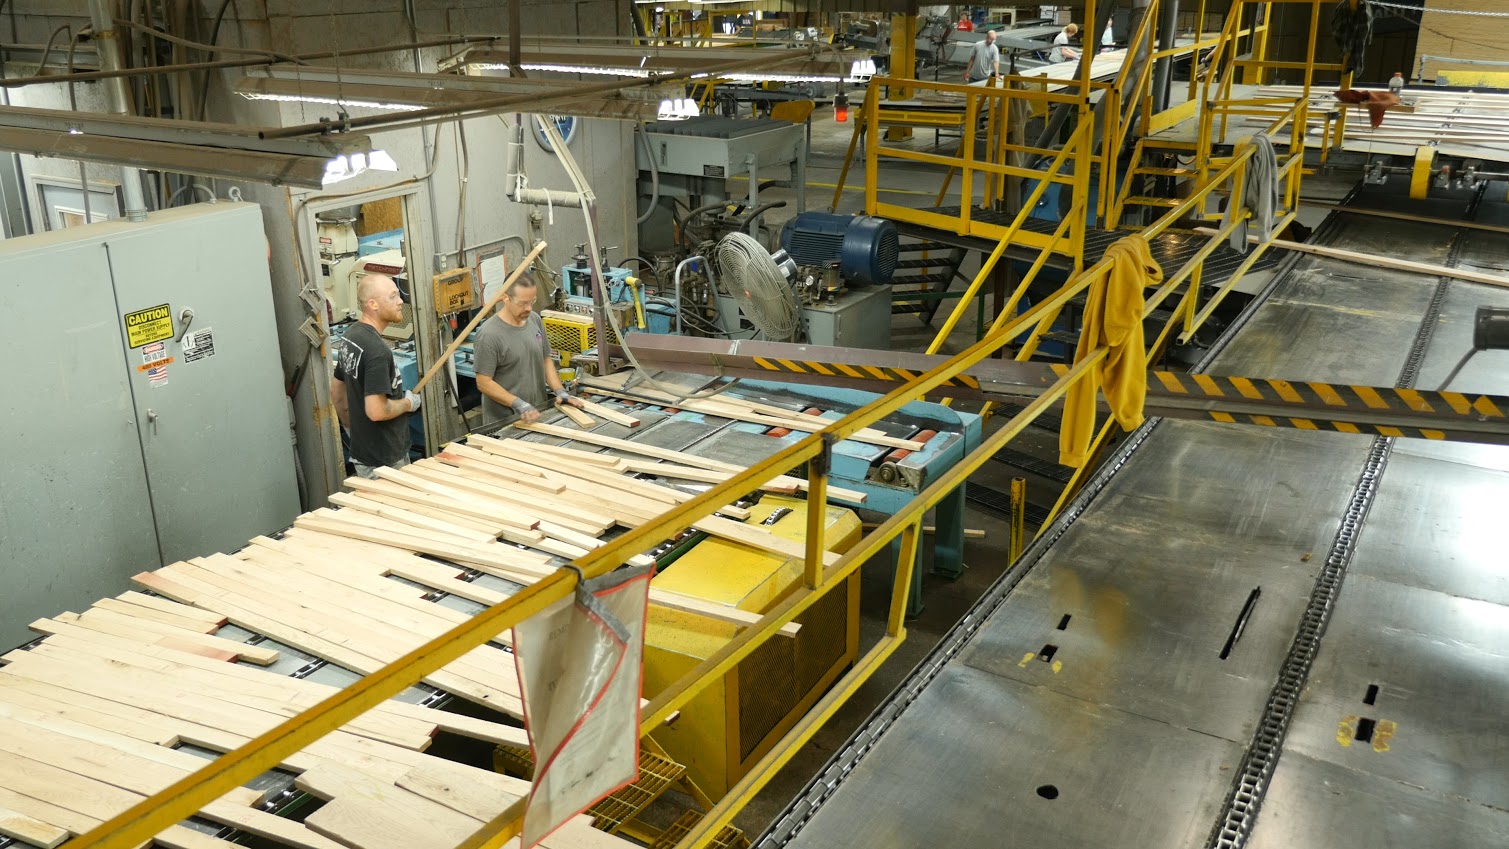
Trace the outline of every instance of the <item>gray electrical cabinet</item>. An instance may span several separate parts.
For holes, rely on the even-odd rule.
[[[267,246],[259,207],[253,204],[225,203],[186,207],[153,214],[146,223],[113,222],[0,241],[0,313],[8,321],[12,366],[6,399],[0,412],[0,646],[25,641],[27,622],[125,591],[130,575],[174,561],[240,547],[252,536],[284,528],[299,510],[290,427],[271,298]]]

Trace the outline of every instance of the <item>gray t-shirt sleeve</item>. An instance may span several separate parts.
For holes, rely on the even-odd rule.
[[[496,335],[485,331],[488,324],[484,323],[484,331],[477,334],[474,340],[473,350],[474,354],[474,374],[492,376],[498,366],[499,354]],[[489,318],[486,323],[490,323],[495,319]]]

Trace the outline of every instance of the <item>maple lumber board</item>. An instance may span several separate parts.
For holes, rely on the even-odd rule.
[[[546,520],[578,529],[586,533],[600,533],[613,525],[613,518],[604,514],[590,513],[582,515],[566,506],[555,493],[522,492],[517,489],[502,489],[493,483],[466,478],[456,473],[456,467],[441,462],[427,460],[405,467],[405,483],[460,501],[468,500],[479,506],[496,505],[491,509],[511,511],[518,517],[529,517],[532,525],[526,530],[537,530],[540,522]],[[528,483],[517,486],[528,488]]]
[[[184,648],[172,641],[176,634],[159,632],[138,628],[98,616],[86,617],[65,613],[54,620],[37,620],[29,625],[32,630],[45,634],[57,624],[70,624],[102,635],[133,640],[143,644],[157,644],[177,650],[195,654],[199,653],[198,648],[207,647],[217,652],[229,652],[233,659],[240,659],[241,652],[229,646],[242,645],[226,640],[221,641],[230,644],[226,648],[216,644],[199,644],[192,648]],[[276,652],[270,649],[263,649],[257,656],[265,659],[267,652]],[[179,634],[187,635],[191,633],[180,630]]]
[[[609,513],[578,508],[567,492],[568,478],[553,478],[549,481],[538,477],[539,488],[533,483],[518,484],[505,493],[491,492],[489,497],[508,500],[540,512],[540,530],[545,533],[547,524],[556,527],[570,527],[581,533],[595,538],[617,522],[617,517]],[[449,470],[481,486],[498,486],[501,479],[491,474],[496,468],[464,458],[452,457],[441,461],[446,463]]]
[[[569,404],[556,404],[555,407],[559,412],[579,427],[584,429],[588,429],[596,426],[597,422],[588,413]]]
[[[455,562],[469,564],[480,563],[536,575],[548,571],[549,556],[528,553],[498,545],[485,546],[466,542],[441,539],[429,534],[381,530],[362,524],[338,519],[331,515],[306,514],[295,520],[295,526],[376,543],[410,551],[442,557]]]
[[[12,679],[0,679],[0,709],[26,708],[95,728],[127,736],[152,745],[169,748],[179,742],[179,735],[170,725],[135,721],[110,713],[59,702],[11,685]]]
[[[65,829],[72,834],[83,834],[103,822],[103,818],[89,816],[40,798],[36,798],[16,791],[0,782],[0,805],[56,827]]]
[[[536,486],[542,483],[545,476],[543,472],[533,467],[519,466],[506,461],[496,459],[494,455],[478,447],[496,439],[479,434],[470,434],[466,443],[454,442],[445,446],[441,454],[449,454],[458,458],[480,461],[495,469],[501,469],[518,478],[531,478]]]
[[[1272,239],[1267,242],[1269,246],[1306,253],[1327,258],[1359,263],[1372,267],[1411,272],[1431,277],[1446,277],[1509,289],[1509,276],[1400,259],[1379,254],[1371,254],[1330,247],[1279,239]],[[1209,235],[1217,232],[1208,228],[1196,228],[1196,232]],[[1259,237],[1249,236],[1248,241],[1253,244],[1263,243]]]
[[[548,475],[544,479],[561,487],[561,492],[540,496],[519,491],[501,492],[490,484],[452,477],[447,479],[451,484],[482,497],[530,508],[543,520],[579,528],[584,532],[593,533],[592,529],[606,520],[605,529],[621,518],[620,513],[631,509],[630,505],[614,500],[620,498],[620,493],[558,470],[538,466]],[[594,508],[578,511],[573,501],[585,495],[603,499],[602,503]],[[416,472],[427,479],[438,483],[444,472],[437,469],[421,466]],[[661,509],[653,506],[631,510],[642,518],[648,518],[645,512]],[[528,465],[520,460],[514,460],[520,465]]]
[[[200,744],[218,751],[229,751],[237,747],[244,738],[217,728],[173,715],[139,706],[133,703],[65,687],[45,678],[33,679],[17,675],[11,670],[0,670],[0,684],[9,693],[21,692],[49,700],[62,706],[80,708],[114,716],[145,728],[169,730],[175,740]]]
[[[598,530],[583,528],[584,532],[599,534],[623,520],[622,511],[616,510],[613,504],[584,505],[577,502],[583,493],[579,487],[580,481],[537,466],[515,460],[502,454],[494,453],[497,449],[485,449],[462,455],[443,462],[473,471],[490,472],[494,469],[525,470],[540,476],[527,479],[522,485],[527,491],[513,491],[508,497],[528,499],[528,503],[542,504],[559,513],[570,515],[576,523],[587,522],[602,525]]]
[[[512,793],[482,784],[457,782],[450,780],[448,776],[423,768],[415,768],[397,780],[397,786],[414,794],[480,821],[488,821],[505,810],[514,802],[521,798],[521,794]]]
[[[99,820],[105,820],[126,809],[141,799],[141,795],[77,774],[54,764],[18,756],[6,751],[0,751],[0,785],[22,795],[49,802],[57,806]]]
[[[495,447],[526,449],[542,454],[558,456],[578,463],[620,472],[626,469],[625,458],[595,451],[586,451],[565,445],[556,445],[544,442],[530,441],[522,439],[498,439],[490,437],[479,437]]]
[[[1409,221],[1451,227],[1502,233],[1509,233],[1509,226],[1494,225],[1471,221],[1459,221],[1390,211],[1305,200],[1301,200],[1301,205],[1337,211],[1342,213]]]
[[[229,651],[250,662],[265,666],[276,662],[281,654],[276,650],[194,632],[148,620],[132,620],[127,617],[102,609],[91,609],[80,616],[79,624],[86,628],[104,630],[100,623],[113,623],[109,627],[122,627],[174,638],[221,651]],[[157,642],[155,638],[142,640],[146,642]]]
[[[358,802],[357,809],[374,822],[382,821],[387,828],[380,838],[385,841],[398,841],[397,846],[409,846],[421,849],[451,849],[471,835],[480,825],[482,821],[367,775],[331,763],[301,774],[296,780],[296,786],[314,796],[332,801],[305,819],[306,826],[323,833],[338,832],[330,835],[337,838],[348,825],[335,823],[320,815],[331,808]],[[385,842],[381,844],[359,843],[364,849],[377,849],[396,844]]]
[[[691,523],[693,528],[721,538],[783,556],[804,560],[806,555],[805,543],[780,536],[761,527],[747,525],[736,521],[715,516],[708,516]],[[824,553],[824,565],[831,566],[841,556],[831,551]]]
[[[741,609],[700,599],[671,591],[651,588],[652,603],[665,607],[745,626],[755,625],[762,618],[761,614],[752,613]],[[781,636],[795,637],[801,628],[799,623],[791,622],[783,626],[778,632]]]
[[[292,820],[250,808],[219,802],[215,802],[201,808],[199,815],[210,820],[298,849],[348,849],[344,845],[319,834]]]
[[[128,591],[117,596],[116,600],[191,619],[197,619],[216,627],[225,625],[227,620],[211,612],[190,606],[180,604],[169,599],[133,591]]]
[[[216,838],[183,826],[175,825],[164,830],[154,837],[154,842],[160,844],[166,849],[237,849],[238,844]]]
[[[502,521],[497,517],[505,510],[504,505],[495,503],[491,505],[473,499],[457,500],[420,489],[386,480],[374,480],[353,477],[344,482],[348,489],[364,493],[375,492],[394,498],[489,521]],[[507,522],[510,526],[526,530],[535,529],[537,522],[510,515]]]
[[[302,621],[309,620],[348,636],[360,643],[369,655],[386,664],[403,656],[426,641],[427,637],[374,621],[322,599],[307,598],[297,602],[281,594],[260,592],[247,587],[233,574],[242,563],[223,554],[193,565],[202,570],[201,579],[232,591],[252,593],[274,608],[290,609],[295,605],[302,609],[295,615]],[[423,679],[442,688],[487,704],[497,703],[500,695],[503,702],[513,708],[521,708],[517,678],[513,674],[501,675],[478,660],[478,653],[493,650],[479,647]],[[209,565],[218,558],[228,572],[215,572]],[[448,629],[442,622],[428,637],[436,636]]]
[[[304,819],[305,827],[339,842],[352,849],[448,849],[459,844],[464,838],[451,839],[438,834],[424,824],[407,818],[402,810],[392,809],[381,802],[355,797],[344,797],[330,801]]]
[[[256,540],[236,556],[240,559],[251,559],[278,567],[296,569],[409,609],[419,614],[439,619],[449,626],[465,621],[466,614],[423,600],[422,596],[426,591],[386,578],[386,570],[370,569],[356,560],[357,555],[298,541],[289,545],[274,548]]]
[[[584,398],[578,398],[587,412],[625,427],[633,428],[641,426],[641,420],[629,414],[605,405],[594,402]]]
[[[421,527],[356,509],[318,508],[303,515],[353,524],[389,533],[422,535],[439,540],[446,540],[458,543],[485,544],[496,540],[491,537],[479,539],[475,533],[464,532],[460,536],[426,527]]]
[[[553,456],[533,457],[521,447],[506,446],[486,448],[497,456],[541,469],[553,480],[561,481],[567,487],[560,497],[586,497],[601,499],[604,509],[622,513],[626,511],[636,520],[643,522],[655,517],[672,507],[692,498],[691,494],[649,482],[630,478],[606,468],[574,463],[566,458]]]
[[[460,462],[454,454],[434,457],[432,461],[420,461],[426,465],[420,467],[445,474],[450,479],[459,478],[490,487],[489,497],[496,491],[515,492],[520,487],[541,490],[555,495],[565,489],[564,484],[552,483],[540,478],[527,478],[522,475],[515,475],[508,470],[495,466],[483,466]]]
[[[31,726],[52,733],[121,751],[133,757],[150,761],[185,772],[192,772],[203,766],[207,761],[189,753],[149,743],[121,734],[63,718],[44,711],[17,706],[6,702],[0,702],[0,719],[7,722],[6,729],[26,735],[25,726]]]
[[[224,623],[209,623],[203,619],[187,617],[125,602],[115,598],[99,599],[92,604],[92,608],[101,609],[138,619],[145,619],[162,623],[203,634],[211,634]]]
[[[337,492],[328,497],[329,502],[343,508],[359,510],[379,517],[469,540],[483,542],[495,540],[500,533],[483,531],[464,525],[440,519],[433,516],[386,504],[358,495]]]
[[[512,509],[505,503],[480,497],[463,489],[440,484],[406,470],[382,469],[377,470],[379,479],[443,497],[458,502],[471,504],[489,511],[488,517],[524,530],[532,530],[537,527],[538,519],[526,513],[520,513]]]
[[[361,497],[376,503],[398,508],[485,533],[494,538],[498,537],[508,526],[499,522],[493,522],[441,508],[408,501],[378,492],[365,491],[360,493]]]
[[[460,579],[463,567],[446,567],[434,561],[414,557],[412,564],[383,564],[385,572],[459,597],[490,606],[506,599],[507,595]],[[288,535],[291,539],[304,540],[311,536],[325,537],[329,535],[303,529],[297,529]]]
[[[197,655],[221,662],[234,663],[241,658],[238,653],[195,644],[172,636],[165,636],[154,641],[154,645],[168,647],[189,654]]]
[[[576,431],[551,425],[537,423],[527,424],[515,422],[511,427],[619,450],[625,452],[669,461],[680,464],[736,473],[743,471],[742,467],[690,454],[638,443],[585,431]]]
[[[47,849],[54,849],[70,837],[70,830],[35,818],[0,805],[0,835]]]
[[[124,791],[127,795],[146,796],[168,786],[187,775],[190,771],[131,756],[119,750],[5,719],[0,719],[0,753],[45,764],[99,784]]]
[[[215,677],[207,688],[203,678],[181,671],[176,675],[138,663],[126,664],[114,659],[43,645],[18,665],[17,673],[79,689],[90,687],[110,699],[121,700],[134,689],[153,688],[136,700],[144,708],[181,716],[194,722],[247,737],[262,733],[298,712],[288,701],[262,694],[249,683]],[[368,713],[343,726],[356,734],[367,735],[399,745],[422,748],[428,744],[434,726],[411,722],[389,715]]]

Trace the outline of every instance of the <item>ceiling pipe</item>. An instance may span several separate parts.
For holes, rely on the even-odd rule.
[[[113,16],[108,6],[109,0],[90,0],[89,7],[100,68],[107,71],[119,70],[122,66],[118,35],[114,27]],[[121,165],[122,192],[126,218],[133,222],[143,222],[148,219],[140,172],[136,167]],[[133,115],[129,93],[123,77],[113,77],[105,88],[110,110],[118,114]],[[87,192],[87,185],[82,189]]]

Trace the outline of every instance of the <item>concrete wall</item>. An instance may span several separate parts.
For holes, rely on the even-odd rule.
[[[1419,56],[1440,56],[1462,59],[1505,61],[1504,46],[1509,38],[1509,7],[1501,0],[1426,0],[1424,13],[1421,18],[1415,64],[1409,69],[1400,68],[1410,77],[1419,69]],[[1431,61],[1425,63],[1423,79],[1433,81],[1440,69],[1464,72],[1481,71],[1506,73],[1509,66],[1475,66]],[[1440,9],[1498,13],[1496,17],[1451,14],[1434,10]]]
[[[372,133],[375,146],[392,154],[402,170],[397,174],[373,172],[330,186],[331,191],[295,191],[255,184],[236,185],[245,198],[263,206],[285,383],[302,373],[295,399],[296,433],[309,504],[314,507],[339,485],[341,475],[339,434],[329,407],[323,347],[312,347],[300,328],[313,313],[299,295],[304,286],[317,284],[318,267],[303,229],[313,218],[300,213],[330,197],[400,185],[420,191],[433,255],[417,266],[437,270],[475,263],[477,250],[506,245],[510,258],[522,257],[521,237],[528,239],[530,209],[506,200],[508,127],[515,115],[445,123],[436,127]],[[499,34],[507,31],[507,5],[497,0],[324,0],[239,0],[228,9],[216,43],[293,53],[343,50],[433,38],[444,33]],[[601,244],[619,247],[609,253],[614,261],[636,252],[634,172],[622,165],[632,154],[632,127],[625,122],[587,121],[571,148],[599,201]],[[335,116],[334,106],[246,101],[232,91],[240,70],[212,71],[204,104],[198,104],[199,77],[173,80],[180,91],[189,91],[185,113],[213,121],[269,126],[293,126]],[[629,31],[630,0],[524,0],[524,34],[618,36]],[[84,25],[85,0],[13,0],[19,42],[42,43],[59,24]],[[550,265],[562,266],[585,239],[582,212],[566,208],[547,215],[536,232],[549,243]],[[432,50],[354,57],[341,61],[342,67],[433,72],[445,51]],[[531,187],[569,190],[571,186],[556,157],[526,138],[525,161]],[[179,0],[172,28],[190,38],[208,40],[219,1]],[[67,90],[60,86],[40,86],[12,91],[13,104],[68,109]],[[22,173],[78,179],[78,163],[22,156]],[[80,111],[102,111],[105,104],[99,85],[79,85],[76,94]],[[86,166],[90,180],[120,180],[116,166]],[[204,57],[196,51],[174,48],[170,61],[197,61]],[[206,181],[223,198],[233,186],[229,180]],[[459,134],[464,133],[468,155],[464,168]],[[465,255],[457,254],[463,222]]]

